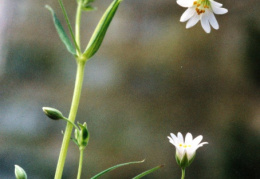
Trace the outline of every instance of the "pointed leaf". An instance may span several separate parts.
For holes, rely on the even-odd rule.
[[[144,162],[144,160],[142,161],[137,161],[125,163],[116,165],[105,170],[92,177],[91,179],[95,179],[105,174],[106,173],[111,171],[117,168],[128,165],[132,164],[136,164]]]
[[[71,54],[76,55],[76,51],[69,38],[63,28],[59,20],[56,15],[56,14],[52,8],[50,6],[46,5],[45,7],[50,11],[53,17],[54,24],[56,29],[58,33],[60,38],[65,45],[67,49]]]
[[[83,55],[88,59],[92,57],[97,51],[102,43],[103,40],[105,36],[107,30],[116,12],[118,7],[122,0],[114,0],[107,9],[103,15],[96,28],[86,48]]]
[[[140,174],[133,178],[134,179],[139,179],[157,170],[163,167],[163,165],[162,165],[155,167],[144,172]]]

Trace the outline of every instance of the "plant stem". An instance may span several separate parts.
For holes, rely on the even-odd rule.
[[[75,32],[76,40],[77,46],[78,44],[79,49],[81,49],[80,38],[80,25],[82,10],[82,2],[80,1],[79,0],[78,5],[76,15]]]
[[[84,74],[85,61],[81,60],[77,60],[77,70],[76,79],[73,97],[71,106],[70,113],[68,119],[73,123],[74,123],[76,116],[79,104],[81,91],[83,82]],[[65,162],[66,158],[71,135],[73,129],[73,125],[71,123],[67,123],[62,144],[58,162],[55,175],[55,179],[61,179]]]
[[[82,172],[83,159],[84,149],[81,149],[80,147],[80,154],[79,163],[78,170],[77,179],[80,179],[81,177],[81,172],[82,174],[81,170]]]
[[[82,5],[80,0],[80,4],[79,2],[78,5],[76,16],[76,22],[75,27],[76,33],[75,31],[76,41],[76,45],[78,45],[78,52],[77,50],[78,56],[76,60],[77,62],[77,70],[75,84],[73,96],[69,115],[68,120],[71,122],[68,122],[65,131],[62,144],[58,161],[55,175],[55,179],[61,179],[66,158],[69,144],[71,135],[73,129],[73,125],[70,123],[74,123],[76,116],[80,100],[80,98],[82,87],[84,75],[84,71],[86,60],[86,59],[82,57],[80,49],[80,27],[81,11]],[[61,1],[58,2],[60,2],[62,7],[64,8]],[[68,20],[67,18],[66,16],[66,20]]]
[[[182,168],[182,175],[181,179],[184,179],[185,177],[185,168]]]

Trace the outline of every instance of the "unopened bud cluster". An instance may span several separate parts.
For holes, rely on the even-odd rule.
[[[83,125],[79,123],[78,122],[79,129],[75,129],[75,139],[80,149],[84,149],[87,145],[89,140],[89,133],[87,129],[87,125],[85,122]]]

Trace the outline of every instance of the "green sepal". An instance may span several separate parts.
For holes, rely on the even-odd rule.
[[[189,166],[189,162],[187,154],[185,152],[185,154],[182,159],[181,162],[181,163],[180,167],[183,168],[187,168],[185,167]]]
[[[176,154],[176,159],[177,163],[180,167],[184,169],[190,165],[191,163],[188,159],[188,157],[186,153],[185,153],[182,159],[180,160],[177,156]]]
[[[53,17],[54,24],[59,36],[61,40],[65,45],[67,49],[72,55],[76,56],[76,51],[69,38],[63,28],[59,20],[56,15],[56,14],[52,8],[50,6],[46,5],[45,7],[50,11]]]
[[[100,20],[86,48],[86,49],[83,54],[87,59],[91,58],[98,50],[102,43],[105,36],[107,30],[116,12],[118,7],[122,0],[114,0],[107,9]]]
[[[137,161],[125,163],[116,165],[105,170],[92,177],[91,178],[91,179],[95,179],[105,174],[106,173],[111,171],[117,168],[128,165],[133,164],[143,163],[144,161],[145,160],[141,161]]]
[[[21,166],[15,165],[15,173],[16,179],[27,179],[27,175],[23,168],[19,167]]]
[[[87,146],[89,139],[89,133],[87,129],[87,125],[85,122],[83,125],[79,123],[78,124],[78,125],[80,129],[75,129],[75,140],[78,142],[74,142],[80,147],[78,148],[83,148],[83,149]]]
[[[161,165],[157,166],[142,173],[132,178],[135,179],[139,179],[157,170],[163,167],[165,165]]]
[[[188,166],[194,161],[196,154],[196,152],[193,157],[189,160],[189,165]]]
[[[179,166],[181,166],[181,162],[176,153],[175,157],[176,161]]]

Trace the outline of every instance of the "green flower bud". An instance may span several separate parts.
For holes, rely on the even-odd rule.
[[[16,179],[27,179],[27,174],[26,173],[20,166],[16,165],[15,166],[15,173]]]
[[[54,108],[46,107],[44,107],[42,108],[44,113],[50,118],[54,120],[56,120],[63,119],[64,117],[60,111]]]
[[[80,129],[75,129],[75,138],[79,147],[81,148],[85,148],[87,146],[89,139],[89,134],[87,129],[87,125],[85,122],[83,125],[79,123],[78,122],[78,127],[79,125]]]

